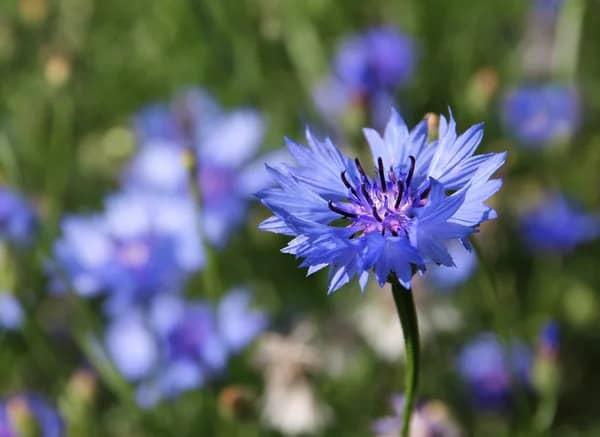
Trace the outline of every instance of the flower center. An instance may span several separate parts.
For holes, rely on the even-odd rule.
[[[328,201],[329,208],[343,217],[351,221],[351,227],[356,228],[357,233],[362,234],[373,232],[379,232],[383,235],[399,236],[402,232],[408,235],[408,229],[413,216],[413,209],[424,206],[427,202],[431,187],[429,186],[419,193],[411,189],[416,161],[415,156],[410,156],[410,166],[406,175],[398,175],[391,166],[386,177],[382,157],[377,158],[377,179],[371,179],[366,173],[358,158],[353,161],[360,176],[360,183],[356,184],[351,183],[344,170],[340,176],[342,181],[349,191],[348,202],[338,202]]]

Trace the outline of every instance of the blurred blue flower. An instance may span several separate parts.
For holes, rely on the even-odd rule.
[[[125,173],[125,186],[154,193],[185,195],[189,195],[189,176],[185,163],[186,151],[175,144],[157,140],[148,143],[141,147],[134,157]]]
[[[11,330],[19,329],[22,325],[24,320],[24,315],[22,307],[19,301],[15,296],[8,292],[0,292],[0,328]]]
[[[137,399],[140,405],[150,407],[161,399],[175,397],[185,391],[197,388],[224,371],[231,356],[244,348],[266,328],[267,319],[263,313],[250,308],[250,295],[245,289],[235,289],[224,296],[216,307],[204,301],[186,300],[174,294],[157,295],[145,310],[132,311],[118,316],[110,324],[105,337],[107,349],[120,372],[128,379],[139,383],[137,389]]]
[[[565,86],[558,84],[547,84],[543,85],[525,85],[510,91],[503,101],[503,116],[506,127],[524,146],[537,147],[567,139],[574,133],[580,124],[581,112],[579,95],[573,87]]]
[[[151,107],[141,112],[136,119],[136,128],[140,142],[140,148],[125,176],[126,185],[137,190],[192,196],[186,160],[196,158],[196,179],[201,199],[199,211],[204,236],[211,243],[220,248],[226,244],[234,230],[243,222],[249,201],[254,193],[268,184],[269,179],[262,163],[265,157],[257,161],[251,161],[262,143],[265,126],[263,118],[258,112],[250,109],[238,109],[226,114],[208,94],[198,89],[192,89],[179,94],[170,109],[165,106]],[[278,151],[278,159],[286,159]]]
[[[137,140],[141,144],[152,143],[156,141],[177,144],[181,144],[184,140],[181,123],[175,114],[168,105],[162,104],[153,104],[144,108],[134,116],[133,125]]]
[[[22,196],[13,190],[7,187],[0,187],[0,240],[4,240],[17,245],[26,245],[32,242],[37,226],[37,215],[31,204]]]
[[[62,225],[62,237],[54,243],[53,282],[65,289],[71,287],[82,296],[89,296],[104,292],[110,296],[109,307],[110,311],[118,311],[138,301],[147,299],[156,293],[178,291],[189,274],[203,267],[204,260],[197,222],[197,212],[193,203],[184,197],[170,196],[152,196],[138,191],[129,191],[116,194],[108,198],[105,211],[101,215],[89,216],[75,216],[64,218]]]
[[[469,388],[472,399],[477,406],[486,409],[502,409],[510,405],[516,383],[526,386],[529,384],[532,361],[532,354],[529,348],[518,342],[514,342],[508,347],[504,346],[493,333],[482,333],[462,348],[457,363],[458,372]]]
[[[457,437],[461,435],[460,431],[450,415],[446,406],[441,401],[430,401],[418,404],[411,418],[410,429],[410,435],[414,437]],[[393,395],[391,402],[395,415],[381,418],[376,420],[373,424],[372,429],[377,437],[395,437],[399,435],[401,430],[403,413],[404,399],[404,395]]]
[[[8,397],[2,400],[0,404],[0,436],[5,437],[10,437],[24,435],[31,435],[25,431],[38,430],[34,435],[39,435],[43,437],[60,437],[65,435],[65,428],[62,420],[55,410],[46,403],[40,396],[33,394],[19,394]]]
[[[449,267],[442,265],[433,265],[429,267],[424,277],[429,282],[439,291],[448,291],[454,289],[468,280],[472,275],[476,269],[478,264],[476,254],[472,251],[466,250],[464,246],[457,242],[451,242],[448,246],[448,250],[454,262],[455,267]]]
[[[333,292],[358,275],[363,290],[372,270],[381,287],[391,274],[395,274],[403,285],[409,289],[414,270],[425,271],[425,264],[430,262],[451,266],[455,265],[445,246],[450,240],[460,240],[468,247],[467,238],[485,221],[496,217],[496,213],[483,203],[501,187],[501,180],[489,179],[505,160],[505,153],[474,155],[483,135],[482,125],[475,125],[458,137],[454,118],[441,120],[439,139],[428,144],[427,122],[422,120],[411,132],[400,116],[394,111],[382,137],[373,129],[364,129],[371,149],[376,176],[369,176],[358,159],[352,160],[335,147],[330,140],[320,141],[307,132],[308,148],[288,140],[289,151],[297,161],[297,166],[267,167],[279,186],[258,192],[258,197],[275,215],[259,225],[261,229],[295,237],[283,251],[304,259],[302,266],[309,268],[309,275],[329,265],[329,292]]]
[[[333,74],[321,81],[313,90],[313,99],[318,110],[328,119],[338,119],[353,105],[368,105],[375,126],[383,126],[389,115],[389,108],[394,103],[393,92],[396,88],[407,83],[412,77],[416,58],[413,42],[409,37],[392,27],[378,27],[346,38],[339,46],[333,62]]]
[[[363,33],[351,36],[342,42],[334,59],[334,70],[340,81],[361,95],[367,95],[384,90],[390,90],[405,83],[412,77],[415,61],[415,54],[412,40],[401,32],[392,27],[371,28]]]
[[[198,174],[198,182],[202,198],[202,215],[204,231],[207,239],[218,247],[224,247],[232,232],[244,219],[249,198],[253,193],[245,182],[265,172],[264,168],[252,166],[246,171],[246,165],[257,151],[263,139],[264,129],[264,120],[258,112],[247,109],[240,109],[224,115],[215,121],[210,131],[200,138],[197,144]]]
[[[563,253],[571,251],[578,245],[596,239],[600,233],[600,222],[596,216],[584,213],[580,208],[559,194],[550,194],[538,205],[524,214],[521,219],[521,234],[529,249],[534,251]]]

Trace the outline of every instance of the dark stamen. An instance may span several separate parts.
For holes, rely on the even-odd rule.
[[[407,178],[406,179],[406,187],[410,187],[415,168],[416,161],[415,157],[411,155],[409,158],[411,162]]]
[[[404,190],[404,185],[402,181],[398,181],[398,189],[399,191],[398,196],[395,203],[394,208],[397,209],[400,205],[403,196]]]
[[[397,231],[393,230],[391,232],[393,236],[397,237],[398,235]]]
[[[358,158],[355,158],[354,162],[359,172],[365,180],[366,178],[367,180],[367,176]]]
[[[346,176],[346,172],[345,170],[341,173],[341,177],[342,181],[344,184],[351,192],[357,199],[358,197],[358,195],[354,187],[351,185]]]
[[[383,222],[383,220],[379,214],[375,206],[372,206],[372,210],[373,214],[377,221],[382,222]]]
[[[357,216],[356,214],[346,211],[334,205],[332,201],[328,201],[328,205],[329,209],[347,218],[356,218]]]
[[[373,206],[373,201],[370,195],[367,190],[366,185],[367,184],[362,184],[361,186],[361,190],[363,194],[369,205]]]
[[[383,192],[387,192],[387,184],[385,178],[384,172],[383,161],[381,157],[379,157],[378,160],[378,168],[381,186]]]

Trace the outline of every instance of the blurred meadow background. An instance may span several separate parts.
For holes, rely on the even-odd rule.
[[[479,121],[486,124],[480,152],[509,151],[502,190],[491,200],[500,218],[483,225],[477,237],[477,254],[455,248],[457,268],[433,267],[413,284],[422,333],[422,372],[413,436],[600,436],[600,269],[600,191],[600,0],[407,0],[374,2],[317,0],[159,1],[135,0],[3,0],[0,11],[0,436],[161,436],[393,435],[403,384],[403,338],[389,291],[372,283],[362,295],[356,282],[328,297],[325,273],[308,276],[297,260],[280,252],[287,239],[257,229],[269,215],[253,195],[270,184],[263,162],[287,162],[284,137],[301,142],[307,125],[320,137],[329,136],[352,157],[368,153],[362,127],[383,128],[393,106],[412,127],[425,116],[434,138],[439,114],[453,114],[460,133]]]

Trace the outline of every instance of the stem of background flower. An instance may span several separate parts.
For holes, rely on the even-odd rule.
[[[585,1],[581,0],[571,0],[563,4],[558,20],[555,40],[554,43],[554,75],[558,78],[565,78],[574,82],[577,68],[580,42],[582,30],[585,5]]]
[[[202,280],[205,296],[210,297],[220,296],[222,283],[221,285],[219,278],[219,273],[217,260],[214,252],[211,247],[203,242],[202,243],[205,255],[205,265],[202,271]],[[201,209],[202,207],[202,193],[198,184],[199,176],[199,170],[197,161],[193,147],[188,147],[187,149],[188,183],[192,198],[198,209],[198,217],[197,224],[200,235],[203,235],[203,229]]]
[[[405,344],[406,365],[405,372],[405,398],[401,436],[408,437],[409,433],[411,418],[415,402],[415,397],[418,383],[419,369],[419,336],[417,315],[412,292],[402,286],[395,275],[390,275],[389,281],[392,286],[392,292],[403,332]]]
[[[555,391],[551,391],[543,394],[539,402],[538,408],[533,418],[533,425],[535,430],[541,435],[548,435],[553,423],[558,403],[558,393]]]

